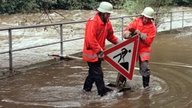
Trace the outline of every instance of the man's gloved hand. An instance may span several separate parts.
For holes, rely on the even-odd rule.
[[[142,40],[146,40],[147,34],[143,33],[142,34],[139,30],[135,30],[134,35],[135,35],[139,36]]]
[[[123,38],[128,39],[132,37],[131,32],[129,30],[125,32],[124,31]]]
[[[100,50],[97,54],[98,58],[103,59],[104,58],[104,54],[103,50]]]
[[[148,35],[144,33],[140,33],[139,37],[144,41],[146,40],[147,36]]]
[[[136,29],[132,28],[129,29],[129,30],[125,32],[123,36],[125,39],[129,39],[134,36],[138,35],[139,36],[140,35],[140,31]]]
[[[139,30],[135,30],[134,34],[139,36],[141,33]]]

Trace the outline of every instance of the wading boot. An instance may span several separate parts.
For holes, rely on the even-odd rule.
[[[144,89],[145,88],[149,88],[149,86],[150,76],[142,76],[143,84]]]

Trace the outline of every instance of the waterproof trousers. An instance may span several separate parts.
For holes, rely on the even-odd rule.
[[[85,80],[83,89],[86,91],[91,91],[93,84],[94,82],[97,88],[98,95],[102,96],[106,94],[107,91],[106,90],[103,78],[103,73],[101,65],[101,61],[100,60],[96,62],[87,62],[88,66],[89,66],[88,75]]]
[[[149,87],[150,77],[150,73],[151,73],[148,60],[144,61],[141,61],[141,59],[139,59],[139,63],[140,73],[142,76],[143,86],[144,88]]]

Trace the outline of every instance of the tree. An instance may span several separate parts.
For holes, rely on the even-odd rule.
[[[192,4],[191,0],[174,0],[174,2],[176,5],[183,6],[192,6]]]

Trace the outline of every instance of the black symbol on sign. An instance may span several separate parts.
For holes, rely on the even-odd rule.
[[[113,59],[119,56],[118,64],[121,60],[122,58],[123,60],[124,61],[119,64],[124,67],[128,72],[129,68],[129,62],[125,62],[124,58],[127,53],[131,53],[131,50],[127,50],[126,48],[122,48],[121,51],[122,52],[118,54],[113,57]]]

